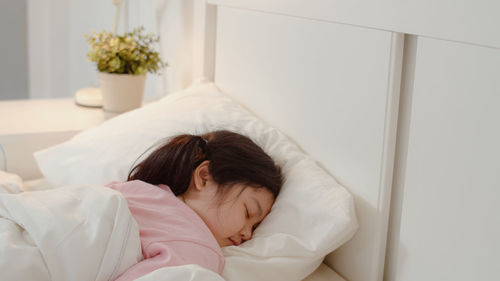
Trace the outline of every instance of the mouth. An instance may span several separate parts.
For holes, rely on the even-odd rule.
[[[230,238],[228,238],[228,239],[233,246],[238,246],[239,244]]]

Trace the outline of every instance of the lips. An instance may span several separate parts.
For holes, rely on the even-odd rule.
[[[237,246],[240,244],[236,242],[230,238],[227,239],[232,243],[233,246]]]

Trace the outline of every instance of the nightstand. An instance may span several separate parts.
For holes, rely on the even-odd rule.
[[[105,115],[101,108],[87,108],[76,105],[73,98],[59,99],[21,100],[0,101],[0,169],[9,172],[17,174],[25,180],[35,179],[42,176],[33,156],[33,152],[49,147],[67,140],[82,130],[98,125],[111,116]]]

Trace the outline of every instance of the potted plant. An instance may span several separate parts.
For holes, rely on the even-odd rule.
[[[90,35],[85,36],[91,47],[87,55],[89,60],[95,62],[99,73],[99,78],[103,101],[103,110],[110,112],[121,113],[141,106],[147,72],[156,73],[167,65],[161,59],[158,52],[153,49],[153,45],[159,41],[159,37],[151,33],[144,34],[144,28],[140,27],[133,30],[122,35],[117,35],[113,33],[104,31],[99,33],[94,32]]]

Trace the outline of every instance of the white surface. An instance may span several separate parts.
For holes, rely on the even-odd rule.
[[[384,272],[384,281],[394,280],[394,272],[397,268],[397,244],[399,241],[399,234],[401,211],[401,204],[403,196],[404,175],[406,164],[407,148],[409,133],[409,129],[411,110],[411,94],[413,90],[413,86],[415,63],[417,36],[405,36],[404,47],[403,64],[400,101],[398,120],[397,137],[394,168],[394,175],[391,199],[388,240],[386,252],[386,258]]]
[[[345,280],[329,267],[326,264],[322,263],[311,275],[307,277],[304,281],[345,281]]]
[[[164,267],[154,271],[140,278],[136,279],[136,281],[179,281],[179,280],[186,281],[225,281],[221,276],[214,272],[197,265],[191,264],[191,265]]]
[[[99,72],[99,79],[101,87],[103,110],[107,112],[118,113],[123,113],[138,108],[142,105],[146,75],[119,74],[115,74],[103,72]]]
[[[349,281],[381,280],[383,270],[394,147],[397,104],[399,74],[393,69],[398,63],[396,52],[400,52],[402,42],[396,43],[392,33],[312,20],[223,7],[218,8],[215,81],[219,86],[272,125],[277,127],[294,140],[354,194],[361,227],[354,238],[327,260],[336,270]]]
[[[2,146],[5,158],[0,160],[0,165],[8,171],[21,175],[24,180],[40,177],[40,172],[33,158],[33,152],[67,140],[81,130],[95,126],[104,121],[108,116],[104,115],[101,109],[97,109],[81,107],[76,105],[73,99],[54,99],[52,100],[16,100],[0,102],[0,143]]]
[[[223,5],[297,16],[313,19],[331,21],[385,30],[426,36],[495,47],[500,47],[500,18],[497,13],[500,9],[500,1],[492,0],[422,0],[416,1],[382,0],[377,1],[363,0],[354,1],[350,0],[277,0],[273,1],[263,0],[208,0],[209,3],[217,3]]]
[[[41,177],[42,176],[33,156],[34,152],[51,146],[60,143],[69,139],[79,131],[65,131],[63,132],[42,132],[38,133],[0,136],[0,144],[4,152],[4,159],[0,159],[3,163],[2,168],[6,171],[21,175],[24,180],[29,180]]]
[[[223,251],[227,261],[222,276],[227,280],[261,280],[284,281],[301,280],[313,272],[327,254],[351,238],[357,227],[352,196],[313,161],[278,131],[250,114],[233,101],[222,94],[212,83],[192,87],[188,91],[172,94],[161,100],[134,111],[123,114],[96,127],[78,134],[70,141],[34,154],[44,175],[53,186],[72,184],[109,182],[115,180],[126,180],[128,173],[137,159],[143,152],[173,136],[183,133],[202,133],[215,130],[226,129],[241,133],[251,138],[267,152],[282,168],[285,182],[271,212],[257,229],[253,238],[238,247],[225,247]]]
[[[40,98],[70,96],[74,93],[69,86],[70,82],[69,75],[72,59],[69,55],[68,40],[68,34],[69,28],[68,19],[69,1],[63,0],[27,0],[27,16],[28,66],[29,92],[30,98]]]
[[[80,130],[100,124],[105,118],[101,109],[95,109],[82,107],[75,105],[74,99],[41,99],[37,100],[16,100],[0,102],[0,136],[51,132],[74,131]]]
[[[398,245],[396,271],[391,281],[444,280],[482,280],[489,281],[497,280],[500,275],[498,264],[500,257],[500,213],[498,209],[500,202],[500,167],[499,163],[500,155],[500,94],[500,50],[424,38],[419,38],[418,42],[407,159],[404,186],[404,198],[402,204],[400,239]]]
[[[204,66],[204,47],[203,42],[205,39],[205,0],[162,0],[157,2],[156,10],[157,20],[157,24],[161,32],[160,41],[160,49],[162,57],[170,64],[165,70],[162,80],[165,86],[164,91],[166,94],[182,90],[189,86],[195,81],[201,78]]]
[[[138,227],[129,210],[125,198],[117,192],[102,186],[76,186],[33,192],[9,193],[10,189],[4,189],[3,178],[0,182],[0,253],[0,266],[3,280],[56,280],[61,281],[112,280],[142,258]]]
[[[101,89],[98,87],[93,87],[89,88],[85,88],[78,90],[75,94],[75,101],[77,105],[85,106],[90,107],[102,107],[102,96]]]

